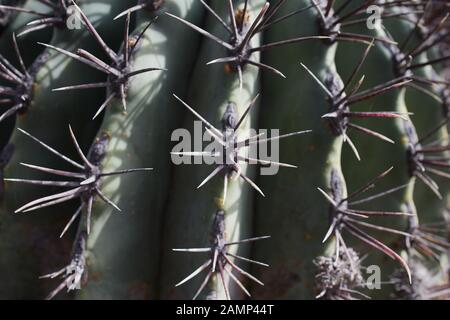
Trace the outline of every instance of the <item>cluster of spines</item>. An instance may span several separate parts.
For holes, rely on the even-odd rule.
[[[294,165],[260,159],[251,158],[240,154],[241,149],[257,144],[303,134],[310,131],[300,131],[269,138],[265,138],[260,135],[250,136],[242,140],[238,139],[237,134],[239,128],[254,105],[259,95],[257,95],[251,102],[240,117],[236,114],[236,107],[233,102],[229,102],[222,118],[222,130],[217,129],[185,102],[176,96],[179,101],[205,125],[207,131],[221,147],[221,151],[216,153],[206,152],[181,152],[176,154],[182,156],[212,157],[224,160],[222,164],[218,165],[201,183],[198,187],[200,188],[216,175],[223,174],[224,186],[219,207],[214,216],[211,234],[211,247],[196,249],[174,249],[175,251],[194,252],[208,252],[212,257],[176,286],[183,284],[205,269],[209,271],[195,295],[194,300],[209,283],[214,284],[213,276],[222,283],[226,298],[231,299],[228,286],[225,280],[225,272],[231,279],[249,297],[250,293],[232,272],[234,271],[262,285],[261,281],[237,266],[231,259],[240,260],[267,267],[264,263],[247,258],[234,255],[227,251],[228,246],[241,244],[269,238],[268,236],[247,239],[230,243],[226,241],[225,213],[222,209],[226,200],[229,179],[241,178],[261,195],[265,196],[262,190],[242,172],[240,163],[251,163],[263,165],[271,165],[294,168]],[[278,1],[271,9],[267,1],[263,6],[260,12],[252,21],[248,13],[249,3],[245,0],[243,6],[235,10],[233,2],[228,0],[229,24],[202,0],[201,2],[204,6],[228,32],[231,37],[227,40],[222,40],[205,30],[169,13],[165,14],[179,21],[227,49],[228,56],[211,61],[207,64],[224,63],[227,67],[226,69],[237,73],[241,90],[244,84],[242,75],[244,68],[248,65],[252,65],[264,70],[269,70],[283,77],[285,76],[274,67],[252,60],[251,56],[254,52],[261,51],[307,40],[327,38],[319,36],[300,37],[276,42],[252,48],[249,43],[255,35],[272,25],[310,8],[311,6],[298,11],[290,15],[273,19],[285,0]],[[231,266],[231,270],[227,270],[226,266]],[[214,294],[207,297],[213,298]]]
[[[108,89],[108,95],[105,101],[99,108],[93,118],[94,120],[104,110],[113,99],[121,99],[125,113],[127,109],[127,93],[130,78],[143,73],[159,70],[165,70],[160,68],[148,68],[130,71],[130,63],[134,52],[142,39],[143,34],[153,22],[154,20],[149,23],[139,34],[136,38],[130,39],[129,33],[130,21],[130,14],[127,15],[125,26],[125,31],[123,47],[117,54],[109,47],[98,33],[93,25],[79,7],[77,7],[80,13],[81,17],[89,32],[94,38],[110,60],[109,64],[83,49],[78,49],[76,54],[70,52],[47,44],[41,44],[47,47],[62,53],[83,63],[107,74],[108,78],[106,82],[85,84],[69,86],[62,88],[56,88],[55,91],[60,91],[80,89],[89,89],[102,87]]]
[[[257,16],[251,23],[249,23],[248,10],[248,0],[245,0],[242,9],[235,10],[232,0],[228,0],[229,14],[230,23],[228,23],[208,5],[202,0],[200,0],[205,7],[229,33],[229,39],[224,40],[219,38],[207,31],[187,21],[169,13],[166,14],[179,21],[225,48],[228,56],[215,59],[207,63],[207,65],[221,63],[227,65],[228,69],[238,74],[240,86],[242,89],[242,73],[244,68],[248,65],[252,65],[258,68],[272,72],[284,78],[286,77],[282,72],[274,67],[252,59],[252,55],[257,52],[260,52],[287,45],[298,43],[309,40],[328,39],[328,36],[318,36],[314,35],[310,36],[292,38],[262,45],[258,47],[251,47],[250,43],[252,38],[269,27],[273,25],[311,8],[310,5],[289,15],[274,19],[273,18],[286,0],[279,0],[272,8],[268,2],[266,2]]]
[[[76,13],[70,9],[74,2],[74,0],[59,0],[55,1],[47,0],[36,0],[49,9],[47,13],[21,7],[20,4],[10,5],[0,5],[0,10],[7,12],[16,12],[30,14],[34,19],[30,21],[18,35],[21,36],[40,30],[47,28],[58,28],[65,29],[71,24],[77,22],[69,20],[78,18],[72,14]]]
[[[353,118],[399,118],[407,120],[408,114],[404,114],[396,112],[359,112],[351,111],[350,107],[357,103],[386,93],[401,87],[412,81],[401,77],[366,90],[358,92],[364,80],[365,76],[361,77],[347,95],[346,90],[353,81],[361,68],[374,42],[373,39],[364,53],[361,60],[355,68],[348,80],[343,85],[338,76],[329,71],[323,84],[303,63],[301,65],[326,93],[326,97],[330,104],[330,111],[321,117],[329,120],[329,125],[334,135],[342,136],[345,142],[348,142],[358,160],[361,159],[360,154],[352,141],[347,134],[347,129],[353,129],[364,134],[377,138],[390,143],[394,143],[394,141],[382,134],[375,131],[349,122]]]
[[[41,277],[46,278],[63,277],[63,281],[47,298],[51,299],[65,288],[69,290],[79,289],[87,281],[86,248],[91,227],[92,211],[94,202],[97,197],[118,211],[122,210],[101,191],[102,181],[105,177],[152,170],[152,168],[141,168],[115,171],[111,172],[103,172],[102,161],[106,154],[110,136],[105,132],[100,133],[92,145],[88,155],[83,152],[69,124],[69,131],[73,144],[82,162],[74,161],[19,127],[19,131],[33,140],[41,146],[78,170],[78,172],[55,169],[27,163],[21,163],[24,167],[52,175],[64,178],[68,181],[54,180],[35,180],[16,178],[4,178],[2,173],[1,177],[2,189],[4,182],[24,183],[47,187],[70,188],[68,190],[34,200],[17,209],[15,213],[33,211],[76,199],[80,200],[80,204],[62,231],[60,237],[64,235],[72,224],[79,218],[79,230],[73,246],[73,250],[70,263],[62,269],[54,273]],[[116,54],[106,44],[83,12],[73,0],[68,1],[62,0],[57,3],[45,0],[40,1],[54,9],[54,14],[58,13],[59,6],[63,6],[65,12],[69,4],[75,7],[89,32],[112,61],[110,66],[85,50],[80,49],[74,54],[51,45],[41,44],[107,73],[109,77],[105,85],[100,84],[82,85],[82,89],[94,87],[107,87],[114,93],[99,110],[96,115],[100,114],[113,98],[119,97],[126,109],[126,90],[128,86],[128,79],[140,73],[157,70],[157,68],[151,68],[135,71],[129,71],[133,53],[138,46],[143,34],[153,21],[135,38],[131,39],[129,35],[130,18],[129,13],[126,20],[125,37],[122,51]],[[14,115],[26,112],[32,103],[37,72],[45,63],[50,55],[47,49],[37,58],[27,70],[14,34],[13,43],[17,59],[20,65],[20,70],[2,56],[0,56],[0,76],[12,84],[11,87],[0,87],[0,97],[3,104],[13,104],[8,110],[1,115],[0,121]],[[7,145],[2,151],[1,172],[11,157],[11,145]],[[39,13],[18,7],[2,7],[5,9],[43,16]],[[50,26],[58,27],[61,21],[55,19]],[[51,23],[38,18],[33,24]],[[80,89],[80,85],[63,89]],[[30,28],[22,33],[36,31]]]
[[[412,79],[416,82],[411,86],[441,103],[444,111],[444,116],[441,123],[431,124],[426,133],[419,138],[415,132],[413,122],[409,123],[408,137],[410,144],[408,151],[408,158],[410,166],[410,175],[417,177],[442,201],[444,197],[448,196],[448,190],[444,190],[447,194],[443,194],[433,177],[449,179],[448,169],[450,165],[448,154],[448,136],[437,138],[436,133],[448,125],[448,91],[450,84],[431,68],[430,78],[418,78],[414,73],[417,69],[429,66],[434,66],[449,60],[450,56],[444,55],[436,59],[428,59],[424,62],[414,64],[414,58],[438,47],[448,36],[445,27],[449,20],[449,13],[443,12],[440,17],[436,19],[435,23],[425,26],[426,15],[430,13],[432,1],[422,2],[423,14],[416,17],[414,27],[399,50],[407,57],[402,59],[403,69],[407,69],[412,75]],[[410,265],[413,270],[425,270],[424,265],[428,259],[433,259],[438,271],[430,270],[424,275],[419,274],[415,277],[418,285],[410,288],[425,299],[435,299],[448,297],[449,283],[442,283],[443,265],[440,257],[448,251],[449,245],[445,235],[449,232],[442,211],[443,221],[427,224],[419,224],[419,218],[422,212],[417,212],[414,219],[409,220],[407,231],[414,235],[419,234],[421,241],[410,239],[405,243],[407,258],[411,261]],[[413,36],[419,37],[418,43],[407,51],[408,43]],[[394,60],[395,69],[400,65]]]

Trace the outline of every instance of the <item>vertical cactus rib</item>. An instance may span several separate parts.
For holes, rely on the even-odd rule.
[[[85,287],[76,295],[76,299],[155,299],[158,295],[158,287],[162,226],[162,220],[165,214],[164,206],[170,194],[171,164],[169,151],[171,147],[170,134],[182,124],[182,113],[175,111],[180,107],[171,94],[175,91],[182,97],[186,93],[192,67],[196,58],[200,37],[172,21],[162,14],[167,11],[199,23],[203,18],[203,10],[201,4],[196,0],[183,1],[167,0],[157,11],[142,10],[137,13],[135,30],[130,38],[141,39],[129,57],[130,61],[129,66],[130,72],[144,68],[149,65],[168,70],[140,74],[130,79],[127,96],[127,115],[123,114],[122,101],[114,99],[107,108],[100,131],[109,134],[110,140],[102,166],[105,171],[114,171],[123,170],[129,167],[142,167],[148,164],[154,168],[151,177],[139,174],[127,176],[109,176],[100,190],[124,210],[124,214],[112,214],[112,208],[105,204],[99,203],[93,207],[93,217],[91,234],[87,245],[89,253],[88,262],[89,274],[94,275]],[[122,21],[116,21],[115,24],[123,25]],[[150,21],[154,21],[151,27],[147,28]]]
[[[441,109],[439,104],[433,103],[429,100],[423,100],[423,96],[417,95],[412,99],[408,99],[408,92],[403,92],[402,103],[409,111],[413,111],[415,115],[413,119],[404,124],[403,129],[405,131],[408,145],[407,155],[408,173],[411,178],[410,189],[404,200],[404,206],[414,215],[414,220],[410,218],[407,231],[413,234],[419,225],[419,219],[426,222],[442,220],[444,206],[437,204],[442,201],[429,200],[420,189],[420,185],[415,189],[416,178],[419,180],[439,198],[442,198],[441,192],[447,192],[444,184],[436,184],[434,176],[441,172],[432,166],[445,164],[441,161],[425,160],[429,155],[420,153],[420,148],[439,147],[446,144],[448,140],[448,133],[446,129],[446,121],[442,121]],[[426,63],[417,63],[417,61],[424,61],[422,48],[439,28],[446,17],[429,33],[425,35],[423,39],[415,41],[415,33],[423,18],[423,14],[411,24],[399,21],[397,27],[393,30],[397,32],[396,36],[403,39],[400,47],[390,46],[389,49],[394,69],[395,75],[406,75],[415,81],[407,85],[427,94],[427,90],[423,90],[414,82],[423,83],[423,79],[432,78],[429,71],[431,67]],[[407,241],[404,254],[412,270],[413,285],[410,290],[415,291],[418,298],[422,295],[421,291],[433,283],[432,278],[438,277],[439,272],[435,272],[434,268],[429,265],[428,273],[420,276],[417,273],[423,263],[424,258],[431,255],[436,257],[436,253],[431,253],[429,248],[433,244],[423,243],[426,236],[420,235],[412,239],[420,251],[419,255],[413,249],[412,251]],[[416,206],[424,202],[425,197],[427,204],[425,210],[421,208],[416,214]],[[424,105],[428,106],[432,109],[427,109],[425,114]],[[442,261],[437,260],[437,269]],[[395,8],[391,8],[392,12],[397,12]],[[422,74],[417,69],[423,70]],[[418,72],[422,77],[417,77]],[[445,153],[440,156],[445,158]],[[399,288],[394,286],[395,291]]]
[[[271,236],[265,236],[240,240],[235,242],[227,242],[225,238],[226,227],[225,226],[225,212],[219,209],[215,214],[212,227],[211,242],[211,247],[203,248],[195,248],[173,249],[176,252],[199,253],[210,253],[210,258],[192,273],[175,285],[177,287],[187,282],[198,274],[205,270],[208,270],[207,274],[193,298],[194,301],[202,292],[212,276],[217,278],[219,274],[222,283],[223,289],[226,293],[226,298],[230,299],[229,289],[225,281],[225,271],[229,276],[249,298],[251,295],[245,287],[236,277],[233,273],[233,271],[248,278],[261,285],[264,285],[261,281],[239,267],[231,260],[232,258],[262,266],[268,267],[268,265],[261,262],[242,257],[229,252],[228,247],[252,242],[269,238]],[[228,264],[231,270],[227,269]]]
[[[427,31],[420,37],[418,30],[421,29],[428,6],[423,14],[416,18],[416,24],[401,21],[395,24],[396,36],[403,40],[402,50],[397,53],[400,61],[396,63],[399,70],[406,70],[414,81],[407,86],[411,87],[406,91],[405,100],[409,110],[414,113],[414,125],[424,144],[446,145],[448,141],[448,134],[447,125],[443,123],[442,110],[444,102],[440,97],[444,97],[439,78],[434,70],[425,50],[429,43],[433,43],[438,31],[442,28],[443,24],[449,17],[440,18],[435,27]],[[426,210],[427,214],[421,214],[421,220],[425,223],[444,219],[442,213],[445,207],[440,198],[448,193],[448,185],[439,174],[436,170],[446,168],[438,165],[444,165],[446,155],[443,150],[441,154],[424,154],[427,158],[442,157],[440,161],[429,163],[430,159],[426,160],[426,165],[420,167],[419,179],[425,184],[418,184],[414,194],[415,202],[419,212]],[[398,12],[399,8],[392,8],[392,12]],[[439,184],[431,181],[436,180]],[[432,168],[428,169],[431,164]]]
[[[322,245],[322,238],[326,231],[328,203],[314,188],[320,186],[330,190],[331,176],[332,172],[342,180],[340,162],[343,137],[332,133],[321,117],[329,111],[330,106],[324,98],[331,89],[331,85],[341,81],[335,71],[334,58],[337,43],[326,39],[322,42],[317,41],[306,46],[302,44],[264,52],[263,63],[280,66],[280,70],[288,70],[287,76],[288,82],[265,73],[263,80],[263,103],[259,124],[262,128],[282,128],[286,130],[306,126],[312,129],[312,133],[305,136],[301,145],[291,140],[284,141],[280,149],[280,158],[289,163],[301,163],[301,168],[292,172],[281,171],[275,176],[260,176],[259,181],[261,187],[270,197],[270,201],[258,197],[256,206],[255,229],[256,234],[270,234],[272,239],[263,246],[255,243],[252,259],[264,261],[270,265],[270,269],[256,270],[252,272],[265,283],[264,291],[257,287],[251,288],[252,295],[257,298],[292,299],[312,299],[317,295],[314,280],[316,269],[313,261],[316,257],[329,255],[335,245]],[[301,16],[289,19],[266,30],[265,39],[269,43],[281,37],[289,37],[301,30],[305,34],[326,36],[320,29],[320,16],[316,9],[303,12]],[[282,17],[309,5],[309,1],[296,1],[285,4],[279,13]],[[301,72],[300,62],[307,66],[311,73],[325,85],[326,89],[318,85],[308,72]],[[322,168],[320,172],[303,169],[318,165]],[[293,61],[300,67],[292,68]],[[342,193],[346,193],[344,183]]]
[[[240,141],[237,138],[237,131],[244,120],[255,103],[258,96],[252,100],[239,120],[236,119],[235,108],[231,103],[228,104],[222,122],[223,128],[222,132],[217,129],[213,126],[182,100],[174,96],[181,102],[209,128],[208,132],[220,146],[220,151],[214,153],[210,152],[177,152],[176,155],[211,157],[215,158],[218,165],[211,174],[207,176],[197,188],[201,187],[216,175],[223,173],[224,177],[224,187],[221,200],[223,204],[227,203],[228,185],[233,176],[241,178],[264,197],[265,196],[261,189],[249,178],[243,172],[240,162],[295,168],[293,165],[250,157],[246,155],[241,155],[240,150],[244,147],[250,146],[310,132],[311,131],[301,131],[263,139],[259,139],[259,135],[251,136]],[[230,299],[228,286],[225,282],[224,270],[228,275],[242,290],[247,296],[251,296],[243,284],[233,275],[232,271],[236,271],[262,285],[262,282],[247,273],[235,265],[226,255],[239,259],[243,258],[224,251],[224,248],[230,245],[225,239],[225,212],[219,209],[215,215],[212,228],[213,232],[211,236],[212,241],[210,251],[212,258],[184,280],[175,286],[186,282],[200,272],[209,267],[212,261],[211,271],[207,275],[204,281],[194,296],[194,300],[199,295],[206,285],[211,276],[217,277],[217,270],[218,270],[227,299]],[[268,236],[242,240],[230,244],[239,244],[268,238]],[[191,249],[182,250],[178,249],[173,250],[190,252]],[[227,269],[227,265],[231,266],[231,271]],[[253,261],[246,258],[247,262]]]
[[[329,2],[323,1],[319,3],[314,2],[317,13],[317,19],[315,23],[321,35],[329,35],[332,40],[323,40],[329,47],[330,55],[333,59],[326,68],[322,64],[322,68],[315,72],[306,67],[307,63],[302,63],[303,68],[307,70],[307,75],[326,95],[328,106],[319,117],[328,125],[324,133],[328,135],[327,140],[333,140],[333,136],[340,138],[341,142],[347,142],[359,160],[360,155],[355,145],[346,133],[349,128],[381,139],[390,142],[394,142],[378,132],[350,123],[351,118],[390,118],[407,120],[408,113],[391,111],[369,112],[350,111],[350,106],[359,102],[385,93],[403,86],[411,80],[401,77],[395,79],[390,82],[358,92],[365,78],[363,76],[346,95],[346,90],[355,78],[369,52],[365,51],[361,60],[352,72],[345,85],[334,69],[334,52],[337,42],[344,41],[368,43],[369,48],[376,42],[392,44],[394,42],[386,37],[378,37],[342,32],[340,30],[340,23],[369,5],[370,1],[366,2],[353,11],[340,15],[333,10]],[[317,177],[313,178],[315,184],[326,186],[332,190],[333,181],[340,181],[341,194],[345,195],[345,184],[340,172],[340,146],[339,153],[332,149],[321,148],[325,157],[333,157],[337,155],[328,173],[328,177]],[[353,235],[369,244],[372,244],[403,264],[407,268],[406,264],[396,253],[374,238],[367,238],[357,230],[351,229]],[[298,296],[300,291],[303,297],[310,297],[313,284],[306,288],[296,287],[297,292],[293,296]],[[310,272],[315,272],[312,264],[313,256],[309,262],[303,262],[308,264]],[[316,256],[323,256],[318,245],[319,250],[316,251]],[[308,202],[312,200],[309,194],[307,200],[302,200]],[[323,202],[323,199],[316,199],[316,203]],[[339,246],[338,236],[336,236],[336,245]],[[312,117],[306,112],[309,122]],[[287,267],[291,273],[292,265]],[[325,76],[321,76],[320,72],[324,72]],[[296,278],[301,282],[305,279]],[[304,228],[304,224],[297,229]],[[337,248],[334,252],[340,252]],[[280,256],[276,260],[281,261]],[[312,278],[306,275],[307,279]],[[322,248],[325,253],[326,248]],[[284,95],[287,93],[282,91]],[[302,108],[305,108],[303,103]]]
[[[208,243],[208,231],[218,209],[225,211],[225,233],[227,241],[232,242],[247,238],[251,235],[252,205],[253,189],[244,180],[226,179],[214,179],[197,191],[194,186],[212,173],[208,165],[192,165],[175,168],[172,182],[183,181],[183,184],[174,183],[167,205],[163,231],[161,268],[160,291],[160,298],[193,298],[204,279],[192,279],[189,284],[175,288],[176,280],[189,273],[204,262],[198,255],[189,255],[184,258],[183,263],[179,263],[179,255],[170,251],[174,248]],[[232,127],[239,123],[238,119],[246,114],[249,105],[259,91],[259,68],[243,68],[242,73],[242,83],[236,75],[236,71],[226,65],[213,64],[205,66],[208,61],[223,55],[226,48],[207,39],[203,43],[196,65],[188,95],[182,100],[195,107],[195,111],[216,128],[224,120]],[[210,298],[223,299],[228,296],[238,299],[242,297],[242,289],[224,269],[224,278],[216,277],[209,278],[208,290],[199,295],[199,299]],[[265,1],[255,1],[246,7],[244,1],[239,1],[240,6],[235,6],[235,13],[238,23],[245,9],[245,25],[241,37],[257,17]],[[192,125],[192,116],[188,114],[184,127],[194,134],[195,141],[189,141],[190,149],[180,150],[178,144],[172,151],[185,151],[202,152],[203,134],[200,123]],[[257,110],[256,105],[250,109],[237,131],[237,140],[242,141],[253,135],[250,130],[254,125]],[[208,15],[205,29],[221,38],[229,37],[229,32],[215,15]],[[210,6],[218,16],[226,16],[230,12],[229,2],[213,1]],[[228,252],[247,257],[250,249],[246,246],[232,246]],[[254,170],[243,162],[240,166],[241,173],[254,182]],[[261,44],[260,35],[252,37],[250,45],[255,48]],[[227,16],[226,24],[232,31],[234,17]],[[225,180],[227,183],[226,202],[223,201]],[[174,160],[177,164],[184,156],[174,156]],[[259,54],[255,53],[252,58],[259,62]],[[200,157],[194,157],[194,163],[202,162]],[[243,279],[239,276],[238,280],[244,285]],[[247,272],[247,265],[241,268]],[[212,79],[205,83],[204,79]],[[211,129],[212,135],[217,134]],[[221,286],[224,281],[227,286]]]
[[[366,75],[364,87],[370,87],[378,83],[390,84],[397,79],[403,79],[408,82],[402,87],[374,98],[373,100],[359,101],[354,107],[364,111],[369,110],[375,112],[381,107],[391,112],[403,114],[403,119],[399,118],[392,122],[380,122],[376,128],[382,128],[397,144],[389,145],[374,144],[364,150],[368,152],[365,159],[360,164],[353,160],[353,154],[349,151],[343,155],[343,167],[349,188],[353,188],[370,179],[371,169],[379,170],[380,166],[395,166],[393,172],[379,183],[385,188],[394,185],[405,185],[406,187],[394,194],[388,195],[382,200],[386,207],[393,211],[410,212],[406,204],[412,200],[412,188],[415,181],[410,179],[408,158],[409,139],[415,134],[415,130],[411,123],[410,116],[414,121],[416,114],[407,108],[404,98],[406,88],[413,82],[407,73],[398,73],[392,65],[396,55],[391,52],[397,50],[396,38],[392,39],[380,26],[375,25],[369,29],[368,16],[365,16],[367,27],[353,25],[354,29],[361,30],[369,36],[391,39],[391,43],[387,42],[379,42],[373,48],[365,64],[361,68],[361,72]],[[346,66],[353,61],[348,57],[348,53],[356,49],[351,45],[341,45],[338,50],[337,61],[339,72],[346,77],[353,70],[347,70]],[[395,266],[388,263],[381,256],[371,255],[366,263],[381,266],[384,275],[390,274]],[[406,216],[398,216],[397,218],[393,217],[389,227],[399,230],[404,231],[408,220]],[[379,235],[385,244],[397,247],[401,239],[393,234],[384,233]],[[375,298],[388,297],[393,286],[388,284],[382,286],[381,290],[372,290]],[[362,204],[362,209],[371,211],[377,209],[378,203],[375,201]],[[381,16],[388,15],[382,2],[379,1],[375,3],[381,11]],[[404,18],[404,16],[391,16],[386,22]],[[367,122],[360,119],[356,125],[363,125]],[[384,224],[383,219],[375,219],[376,223]],[[355,5],[359,4],[365,1],[356,1]],[[357,137],[355,143],[361,143]],[[362,21],[364,16],[361,12]],[[409,285],[407,280],[405,285]]]
[[[43,209],[39,215],[14,215],[13,212],[25,201],[18,194],[25,195],[29,199],[37,199],[45,196],[46,189],[33,185],[16,184],[9,182],[5,184],[4,197],[0,207],[3,228],[0,234],[0,250],[5,258],[0,264],[0,269],[3,275],[0,296],[20,298],[41,298],[47,295],[52,285],[50,281],[38,280],[39,275],[47,273],[56,266],[65,263],[72,244],[72,232],[64,239],[58,241],[58,236],[70,217],[77,209],[76,203],[69,203]],[[59,134],[65,131],[70,123],[75,131],[81,148],[85,150],[91,145],[99,124],[89,120],[90,104],[101,101],[99,96],[90,94],[53,93],[52,89],[69,80],[76,81],[88,76],[92,80],[100,79],[100,75],[94,73],[56,52],[46,50],[43,54],[49,56],[37,72],[33,86],[34,97],[26,114],[16,117],[16,127],[34,134],[60,152],[72,158],[76,156],[75,150],[71,148],[70,136]],[[34,164],[40,167],[71,171],[70,164],[63,163],[52,153],[42,152],[40,144],[30,144],[29,138],[15,129],[9,142],[16,149],[3,174],[9,177],[19,177],[30,180],[48,180],[48,173],[37,170],[24,170],[20,162],[27,162],[33,159]],[[113,16],[125,8],[128,4],[123,1],[106,1],[101,0],[91,2],[82,6],[84,12],[90,17],[94,17],[96,28],[106,36],[107,40],[113,43],[112,35],[117,33],[118,27],[109,23]],[[51,44],[68,50],[81,45],[96,53],[95,47],[84,30],[73,30],[55,29]],[[29,34],[18,40],[20,48],[27,42],[27,38],[38,36],[39,32]],[[48,42],[44,37],[38,40]],[[31,48],[40,47],[34,44]]]
[[[183,23],[194,30],[213,41],[222,46],[227,50],[227,56],[209,61],[208,65],[219,63],[224,63],[234,71],[238,73],[241,88],[243,84],[242,77],[243,68],[247,65],[252,65],[258,68],[272,72],[284,78],[284,74],[274,67],[255,60],[251,57],[254,53],[264,51],[273,48],[297,43],[309,40],[320,39],[326,39],[326,36],[313,36],[297,37],[270,43],[254,47],[250,47],[250,41],[259,33],[269,25],[273,25],[283,20],[273,21],[271,19],[282,6],[285,1],[281,0],[276,3],[271,11],[269,2],[265,2],[263,6],[251,24],[245,24],[248,5],[247,0],[245,2],[243,10],[239,16],[235,17],[235,12],[232,0],[228,0],[228,10],[231,23],[230,27],[226,24],[219,14],[212,9],[203,0],[202,3],[222,25],[225,25],[225,29],[229,34],[229,40],[223,40],[208,31],[201,28],[185,20],[171,14],[166,13],[171,17]]]

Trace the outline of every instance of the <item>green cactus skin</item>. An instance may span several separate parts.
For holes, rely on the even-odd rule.
[[[266,284],[262,289],[253,287],[253,295],[258,298],[291,299],[311,299],[315,297],[314,279],[315,269],[313,258],[327,254],[327,249],[322,240],[329,226],[328,204],[316,188],[320,187],[329,192],[332,170],[343,180],[340,164],[341,152],[343,140],[341,136],[334,136],[320,117],[328,112],[329,106],[321,89],[300,66],[300,62],[304,63],[319,79],[324,80],[328,72],[336,74],[334,59],[336,44],[330,46],[318,41],[302,45],[289,46],[280,50],[273,50],[263,55],[263,62],[279,66],[282,71],[286,70],[288,81],[264,74],[263,81],[263,90],[264,96],[259,125],[263,128],[280,128],[289,132],[301,128],[315,130],[301,140],[301,144],[294,140],[287,140],[280,143],[280,158],[285,162],[301,166],[296,171],[281,171],[275,176],[261,176],[259,180],[260,186],[267,193],[267,198],[258,198],[255,217],[255,234],[269,234],[273,237],[265,243],[255,243],[253,259],[264,261],[271,266],[267,269],[255,270],[254,274]],[[265,41],[272,41],[301,33],[319,35],[316,11],[310,10],[300,16],[270,28],[265,35]],[[287,2],[280,15],[308,6],[309,1]],[[319,165],[321,171],[313,171],[306,168]]]
[[[130,82],[127,100],[127,114],[123,114],[123,108],[120,101],[115,101],[109,106],[100,130],[110,135],[111,139],[103,165],[105,172],[130,168],[145,167],[153,167],[154,171],[111,178],[104,183],[102,191],[122,209],[124,213],[119,213],[99,201],[94,205],[92,231],[88,243],[88,261],[90,278],[86,287],[76,297],[80,299],[154,299],[157,294],[157,285],[160,250],[161,222],[165,203],[169,193],[171,163],[169,151],[171,147],[170,136],[172,131],[181,125],[182,108],[172,96],[174,90],[184,97],[191,70],[194,63],[200,36],[160,13],[167,11],[180,16],[196,23],[200,23],[203,17],[203,8],[200,2],[193,0],[187,1],[166,1],[161,10],[153,13],[144,10],[138,14],[136,32],[139,33],[156,14],[161,16],[145,33],[142,42],[136,51],[132,68],[136,70],[149,67],[167,68],[165,72],[158,71],[138,76]],[[121,24],[124,18],[115,22]]]
[[[37,187],[7,183],[5,197],[1,204],[0,213],[1,218],[0,251],[5,259],[1,259],[0,268],[2,276],[0,297],[29,298],[44,298],[53,286],[51,281],[39,280],[38,277],[66,264],[67,254],[70,250],[71,243],[69,233],[64,240],[59,240],[59,234],[67,221],[76,209],[76,203],[58,206],[35,214],[14,215],[14,210],[26,202],[47,194],[48,190]],[[60,133],[67,132],[70,122],[85,149],[91,144],[98,127],[91,119],[95,102],[102,103],[88,92],[68,93],[53,93],[52,89],[65,85],[70,81],[83,81],[87,78],[101,80],[101,75],[58,53],[51,53],[47,61],[36,77],[34,101],[28,112],[24,115],[17,118],[16,127],[24,129],[58,150],[76,158],[76,154],[67,135]],[[43,178],[42,174],[25,170],[19,163],[34,161],[40,165],[64,169],[64,165],[57,157],[46,151],[16,129],[9,143],[14,145],[16,150],[4,173],[5,177],[17,177],[26,175],[30,178]],[[119,26],[110,24],[110,20],[130,3],[119,1],[100,0],[83,5],[83,10],[90,16],[94,16],[100,32],[109,33],[109,40],[113,41]],[[79,32],[56,30],[51,44],[70,50],[80,45],[93,47],[93,42],[84,30]]]
[[[223,176],[219,175],[200,189],[196,190],[201,181],[209,175],[216,166],[204,165],[183,165],[176,168],[173,181],[183,181],[183,183],[174,183],[165,216],[162,247],[161,281],[160,286],[160,298],[164,299],[193,298],[205,275],[200,275],[182,286],[175,288],[174,285],[192,272],[207,260],[204,255],[171,252],[173,248],[208,246],[208,237],[213,217],[221,201],[223,186]],[[249,103],[259,91],[259,70],[251,66],[246,66],[243,73],[244,87],[240,92],[237,73],[226,73],[223,65],[205,66],[206,62],[224,56],[224,50],[210,39],[205,39],[191,81],[187,103],[219,130],[222,117],[229,101],[235,103],[238,117],[242,115]],[[250,186],[240,179],[229,181],[227,199],[223,207],[226,213],[225,223],[228,241],[235,241],[254,236],[252,232],[253,192]],[[241,126],[239,137],[247,137],[249,128],[254,128],[257,109],[256,105]],[[223,28],[213,17],[209,15],[206,29],[216,35],[227,36]],[[227,17],[228,2],[224,1],[214,1],[211,6],[223,17]],[[264,1],[253,1],[249,13],[252,21],[260,11]],[[183,126],[193,133],[193,120],[197,120],[188,113]],[[254,167],[242,165],[243,173],[254,181]],[[221,283],[218,284],[213,293],[221,300],[225,297]],[[231,285],[230,294],[233,298],[241,298],[241,291]],[[238,255],[248,256],[248,246],[239,246]],[[254,36],[252,46],[257,46],[260,41],[260,36]],[[209,295],[206,289],[199,299]],[[254,59],[259,60],[259,56],[254,54]],[[184,108],[181,104],[177,108]]]

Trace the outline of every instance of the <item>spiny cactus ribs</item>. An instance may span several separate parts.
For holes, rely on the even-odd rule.
[[[200,188],[216,175],[223,171],[225,172],[224,177],[224,191],[222,201],[225,203],[228,186],[228,180],[233,177],[240,177],[263,196],[265,196],[259,187],[243,173],[239,162],[253,163],[265,165],[272,165],[295,168],[293,165],[267,160],[263,160],[240,155],[240,149],[244,147],[276,140],[302,134],[309,133],[311,130],[296,132],[269,138],[259,139],[263,134],[252,136],[240,141],[237,138],[237,131],[247,115],[256,102],[257,97],[253,99],[240,119],[236,121],[236,106],[231,102],[227,104],[225,112],[222,119],[222,124],[223,128],[222,132],[214,127],[177,96],[174,97],[183,104],[207,126],[207,131],[222,147],[220,152],[172,152],[172,154],[180,155],[210,157],[218,158],[221,163],[197,188]]]
[[[7,109],[4,113],[0,115],[0,122],[9,117],[15,114],[24,114],[32,104],[34,92],[35,78],[39,70],[45,63],[49,56],[47,52],[42,53],[33,63],[28,69],[26,68],[20,52],[15,34],[13,34],[12,39],[17,59],[20,63],[20,67],[21,71],[16,68],[6,59],[0,55],[0,67],[2,71],[2,77],[12,85],[12,87],[2,86],[0,88],[0,93],[5,96],[5,99],[1,99],[1,104],[10,104],[13,106]]]
[[[449,299],[450,143],[449,135],[450,105],[450,5],[444,0],[81,0],[0,0],[0,298],[133,299],[339,299]],[[173,147],[178,138],[188,139],[190,149]],[[267,167],[287,168],[268,175]],[[281,134],[267,135],[270,129],[280,130]],[[367,135],[389,143],[366,140]],[[194,158],[193,164],[177,160]],[[23,214],[40,209],[35,215]]]

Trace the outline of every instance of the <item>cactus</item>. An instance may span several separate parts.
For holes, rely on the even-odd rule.
[[[404,299],[448,299],[448,274],[450,174],[449,139],[450,82],[447,74],[449,14],[434,11],[433,1],[355,0],[138,0],[6,0],[0,2],[0,276],[0,298],[65,299],[360,299],[381,298]],[[377,269],[381,272],[374,284],[368,281],[367,271]]]

